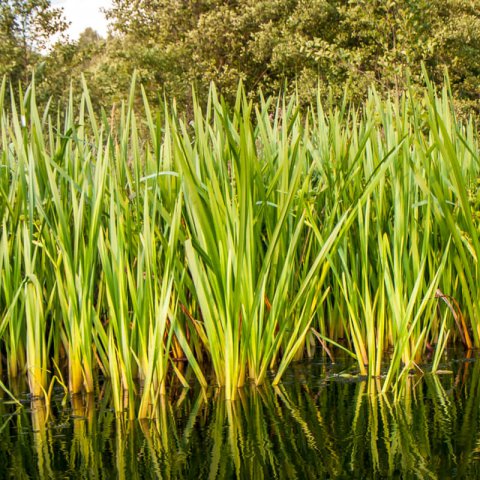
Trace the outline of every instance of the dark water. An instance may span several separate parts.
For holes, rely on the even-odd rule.
[[[106,387],[95,397],[65,398],[58,393],[49,412],[41,402],[30,402],[26,397],[22,409],[4,400],[0,402],[0,479],[46,478],[119,479],[155,478],[176,479],[243,478],[247,479],[386,478],[480,478],[480,360],[451,357],[442,365],[443,375],[415,375],[406,380],[400,401],[377,394],[378,384],[342,374],[343,365],[330,365],[323,359],[300,364],[292,368],[280,387],[244,388],[238,401],[226,402],[218,389],[205,393],[193,389],[177,393],[172,400],[159,400],[157,420],[130,422],[115,417]]]

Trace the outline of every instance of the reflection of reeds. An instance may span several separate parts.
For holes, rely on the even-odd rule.
[[[40,478],[53,478],[52,463],[52,450],[51,432],[48,431],[46,427],[47,409],[45,403],[42,399],[37,399],[32,401],[31,406],[31,415],[33,438],[33,447],[37,463],[37,471]]]
[[[402,402],[393,402],[391,396],[382,393],[380,380],[358,381],[334,379],[327,386],[311,387],[297,383],[275,387],[250,387],[243,389],[237,402],[226,401],[223,390],[193,393],[182,396],[176,404],[162,397],[156,405],[157,412],[152,420],[144,419],[138,423],[118,418],[108,406],[108,395],[95,406],[91,396],[72,398],[71,417],[59,413],[55,399],[48,421],[45,402],[35,399],[30,416],[24,410],[8,420],[0,430],[0,445],[5,461],[0,470],[8,467],[16,478],[54,478],[58,468],[91,478],[246,478],[387,478],[397,476],[404,478],[436,478],[454,470],[466,478],[474,478],[479,472],[475,461],[479,453],[477,428],[480,418],[478,406],[480,363],[462,363],[454,375],[437,376],[426,373],[421,380],[406,376]],[[465,379],[466,369],[471,369],[469,378]]]

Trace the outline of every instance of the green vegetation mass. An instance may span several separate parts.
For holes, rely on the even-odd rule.
[[[0,119],[0,365],[10,380],[26,374],[32,396],[49,398],[55,381],[71,393],[92,392],[100,375],[111,380],[115,411],[127,411],[130,418],[153,416],[158,399],[174,381],[188,387],[194,379],[203,387],[215,383],[224,389],[226,399],[235,399],[244,384],[279,383],[288,365],[320,348],[332,359],[340,348],[357,360],[359,375],[381,378],[381,390],[401,393],[404,378],[428,358],[435,373],[447,343],[459,341],[467,348],[480,347],[480,200],[477,119],[480,63],[480,1],[249,1],[115,1],[108,13],[112,29],[107,40],[87,29],[76,42],[53,40],[67,29],[60,10],[46,0],[8,0],[0,3]],[[433,86],[444,80],[446,66],[450,72],[441,91]]]
[[[235,399],[245,383],[279,382],[290,362],[312,354],[317,344],[332,358],[339,347],[356,359],[360,374],[382,378],[382,390],[400,392],[403,379],[430,354],[433,372],[448,341],[461,341],[467,348],[480,346],[479,162],[477,136],[472,123],[458,122],[446,87],[438,96],[429,82],[421,97],[412,92],[392,100],[384,100],[372,89],[361,111],[352,107],[323,110],[320,102],[303,113],[297,97],[251,101],[241,87],[231,108],[211,87],[205,110],[195,101],[192,120],[187,123],[167,101],[160,110],[151,107],[144,89],[142,110],[137,110],[135,82],[117,117],[96,116],[86,85],[78,104],[71,99],[61,114],[37,109],[35,87],[7,101],[5,80],[0,93],[0,337],[8,378],[27,375],[32,395],[48,397],[55,379],[72,393],[93,391],[99,373],[111,380],[115,409],[131,416],[150,417],[157,401],[172,381],[188,386],[193,377],[203,386],[214,383],[224,388],[226,399]]]
[[[81,92],[80,74],[84,73],[88,82],[93,105],[109,109],[123,98],[128,89],[133,71],[137,70],[149,100],[159,105],[164,92],[186,108],[192,108],[191,85],[195,87],[198,98],[204,105],[211,81],[230,102],[234,100],[239,79],[243,81],[247,93],[254,98],[259,88],[267,95],[284,90],[297,93],[302,104],[309,105],[320,92],[325,105],[337,104],[344,96],[359,103],[365,99],[370,85],[374,84],[378,92],[399,95],[408,86],[422,89],[421,65],[423,61],[431,80],[440,84],[447,68],[458,113],[479,112],[480,38],[480,0],[190,0],[114,0],[107,14],[111,30],[106,40],[89,28],[74,42],[65,38],[66,25],[60,8],[52,7],[50,0],[1,0],[0,5],[0,76],[8,73],[14,85],[22,84],[25,88],[34,72],[39,90],[39,101],[46,103],[49,98],[61,105],[67,100],[71,81]]]

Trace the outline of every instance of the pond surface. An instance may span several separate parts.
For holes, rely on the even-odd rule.
[[[194,389],[179,391],[172,400],[160,399],[156,420],[130,422],[114,417],[107,386],[95,397],[64,398],[58,391],[49,413],[42,402],[32,402],[24,396],[22,409],[4,399],[0,403],[0,478],[139,479],[159,478],[174,479],[242,478],[246,479],[387,478],[480,478],[480,360],[457,358],[452,353],[442,366],[442,375],[423,374],[410,377],[405,383],[401,399],[395,403],[392,397],[377,395],[378,381],[369,382],[350,375],[350,370],[340,364],[333,365],[323,359],[297,364],[292,367],[279,387],[243,388],[238,402],[225,402],[220,391],[213,389],[205,394]]]

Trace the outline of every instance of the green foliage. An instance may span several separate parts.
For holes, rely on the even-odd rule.
[[[346,94],[350,101],[364,99],[370,85],[375,84],[378,91],[398,95],[411,83],[421,88],[421,63],[425,64],[430,77],[435,81],[442,82],[446,67],[450,73],[452,89],[460,106],[467,110],[478,107],[478,74],[480,70],[480,1],[442,0],[410,2],[405,0],[373,1],[351,0],[297,0],[251,1],[199,0],[192,2],[146,1],[135,2],[116,0],[108,13],[119,46],[109,60],[116,72],[139,70],[140,77],[153,97],[158,89],[163,89],[182,102],[191,103],[189,86],[192,82],[201,96],[207,94],[209,82],[214,81],[221,92],[233,101],[240,78],[248,92],[254,93],[259,87],[266,93],[277,93],[285,87],[295,90],[306,105],[316,97],[319,86],[323,97],[337,103]]]
[[[105,99],[111,102],[115,100],[114,94],[117,87],[112,80],[106,81],[108,74],[108,64],[106,60],[106,41],[96,31],[87,28],[80,36],[77,41],[70,41],[58,42],[54,45],[47,56],[43,58],[41,65],[36,70],[36,81],[39,86],[40,102],[44,104],[48,101],[52,101],[54,107],[63,106],[68,100],[71,93],[70,87],[73,87],[73,92],[77,102],[81,97],[83,88],[81,79],[83,74],[91,86],[90,91],[91,98],[97,110],[104,105]]]
[[[414,2],[403,0],[373,1],[355,0],[198,0],[186,2],[161,0],[115,0],[106,12],[111,28],[109,38],[103,39],[88,28],[76,41],[63,40],[51,45],[53,37],[67,28],[60,9],[52,7],[48,0],[11,0],[0,3],[0,75],[5,72],[16,82],[25,82],[35,69],[37,84],[42,86],[40,101],[45,104],[51,97],[57,105],[67,100],[71,82],[78,97],[82,89],[78,79],[84,74],[89,83],[92,102],[96,109],[119,103],[128,90],[131,76],[136,70],[150,102],[161,106],[163,93],[174,98],[191,116],[193,105],[191,86],[195,87],[198,99],[204,105],[207,100],[210,82],[214,82],[220,93],[233,102],[240,79],[251,99],[260,88],[267,95],[285,91],[297,93],[303,107],[316,100],[318,91],[326,105],[339,105],[344,98],[359,103],[366,98],[369,86],[374,85],[379,93],[398,96],[408,88],[422,90],[422,63],[434,83],[441,83],[447,68],[458,112],[464,115],[479,113],[480,35],[480,0],[422,0]]]
[[[68,25],[62,15],[62,9],[51,7],[51,0],[1,0],[0,5],[0,75],[8,74],[14,85],[18,82],[27,82],[31,74],[32,67],[41,60],[41,52],[47,48],[53,36],[64,32]]]

